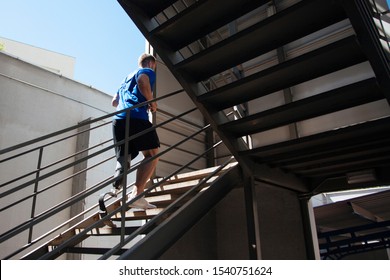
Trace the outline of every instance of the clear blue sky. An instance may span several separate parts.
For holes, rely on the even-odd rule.
[[[138,67],[137,60],[139,56],[145,49],[145,39],[116,0],[68,0],[64,1],[52,0],[0,0],[0,36],[13,40],[71,56],[76,58],[74,79],[85,84],[90,85],[111,95],[115,93],[124,76]]]

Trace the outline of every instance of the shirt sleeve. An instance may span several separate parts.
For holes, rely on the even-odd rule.
[[[156,75],[155,73],[152,69],[148,68],[141,68],[138,72],[138,76],[142,74],[146,74],[149,78],[150,84],[152,89],[153,87],[156,79]]]

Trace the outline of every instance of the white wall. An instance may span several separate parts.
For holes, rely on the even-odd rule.
[[[110,104],[112,97],[104,93],[92,88],[0,52],[0,150],[34,139],[77,124],[88,118],[96,118],[114,111]],[[39,152],[35,151],[1,164],[0,173],[0,185],[22,174],[36,170]],[[69,197],[72,191],[72,180],[67,180],[39,196],[37,203],[36,215],[46,210]],[[32,199],[30,199],[0,213],[0,229],[2,233],[14,226],[18,225],[30,217]],[[44,148],[41,167],[51,163],[62,159],[76,152],[76,137],[72,138]],[[110,160],[87,173],[87,188],[113,174],[115,160]],[[100,148],[111,144],[99,144],[112,138],[111,119],[107,119],[108,124],[91,132],[89,147],[96,144]],[[34,230],[34,239],[63,221],[69,219],[69,209],[61,212],[52,219],[39,224]],[[0,257],[4,257],[9,252],[21,245],[25,245],[27,233],[22,233],[9,242],[0,243]],[[33,185],[29,185],[24,189],[4,198],[0,199],[1,208],[33,191]],[[74,169],[70,167],[54,178],[47,179],[39,182],[38,190],[48,187],[61,178],[72,175]],[[88,162],[89,167],[96,161],[111,157],[115,154],[112,149],[97,158]],[[33,175],[1,189],[2,193],[23,182],[34,179]],[[97,203],[98,194],[87,198],[85,207]],[[63,164],[72,162],[74,158],[66,159]],[[53,167],[45,170],[41,175],[55,168]],[[9,154],[2,154],[0,160],[5,158]],[[70,131],[67,136],[77,131]]]
[[[185,165],[198,155],[205,151],[205,134],[204,132],[196,136],[196,140],[189,141],[179,146],[180,150],[174,150],[162,156],[157,168],[156,175],[161,177],[169,175],[178,168],[178,165]],[[161,151],[165,150],[183,139],[199,130],[199,128],[204,126],[204,120],[199,110],[197,110],[183,117],[183,121],[177,120],[164,126],[170,130],[160,128],[157,130],[161,144]],[[157,124],[164,122],[172,118],[161,112],[167,112],[172,115],[176,116],[196,107],[195,105],[185,92],[158,101]],[[156,86],[156,96],[161,97],[176,91],[183,89],[166,66],[158,59]],[[198,169],[202,169],[206,167],[206,160],[202,159],[191,165],[191,168]],[[173,162],[177,165],[173,165],[166,162]]]
[[[75,58],[70,56],[54,52],[33,46],[22,43],[12,40],[6,38],[0,37],[0,51],[12,55],[30,63],[34,64],[53,72],[70,78],[74,78],[74,68],[76,60]]]

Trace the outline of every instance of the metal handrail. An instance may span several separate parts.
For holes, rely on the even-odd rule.
[[[152,191],[162,184],[170,178],[178,174],[192,164],[204,156],[207,152],[221,144],[221,141],[201,154],[167,176],[162,180],[153,185],[142,193],[135,197],[109,213],[100,220],[94,223],[80,231],[77,236],[74,236],[65,241],[50,252],[42,256],[41,259],[47,259],[51,257],[62,250],[81,236],[83,236],[93,229],[107,221],[113,216],[121,211],[123,208],[128,209],[128,206],[138,199],[140,197]],[[194,134],[198,134],[204,130],[209,128],[209,125],[194,133]],[[128,243],[124,243],[126,244],[120,243],[112,249],[118,248],[118,246],[122,247]],[[178,145],[183,143],[186,141],[182,141]],[[173,145],[170,149],[174,149]],[[137,233],[142,232],[140,231],[136,231]],[[113,255],[114,253],[117,251],[113,251]],[[157,157],[158,155],[154,156]]]
[[[80,232],[77,236],[84,235],[89,231],[94,228],[102,224],[115,214],[119,212],[122,207],[119,207],[108,215],[104,217],[100,220],[94,223],[84,231]],[[168,149],[163,151],[154,157],[154,158],[162,155],[166,153],[187,141],[196,135],[204,131],[210,127],[209,124],[201,129],[179,142],[172,146]],[[185,165],[178,169],[167,177],[168,178],[173,176],[185,169],[196,161],[203,157],[209,150],[198,156]],[[113,182],[115,178],[109,177],[90,188],[100,187],[98,188],[101,189]],[[135,201],[138,197],[150,192],[165,181],[160,181],[158,185],[157,185],[152,189],[150,188],[126,204],[129,204]],[[49,255],[45,255],[45,257],[51,256],[62,248],[70,242],[75,239],[70,239],[69,241],[64,243],[56,249],[52,250],[55,251]],[[68,205],[56,205],[57,209],[50,209],[56,213],[63,209],[63,207]],[[132,168],[132,171],[136,170],[141,164],[145,164],[154,159],[152,157],[149,161],[145,161]],[[97,203],[87,211],[83,212],[83,215],[95,208],[99,205]],[[62,227],[69,224],[69,220],[68,222],[63,224]],[[42,239],[41,237],[39,240],[35,240],[34,244]],[[130,187],[134,184],[127,186],[128,189]],[[81,199],[86,197],[82,196]],[[56,232],[57,230],[60,228],[56,228]],[[45,237],[49,234],[47,234],[43,237]],[[13,255],[7,256],[12,257]]]
[[[120,113],[126,112],[129,109],[125,109],[111,113],[105,115],[82,123],[77,125],[71,126],[67,128],[42,136],[22,143],[0,150],[0,155],[22,148],[42,141],[65,133],[70,131],[75,130],[84,126],[92,124],[114,116]],[[137,105],[133,106],[131,110],[148,105],[148,104],[171,97],[177,94],[184,92],[184,89],[181,89],[154,99],[147,101],[143,102]],[[2,160],[0,163],[4,161]]]
[[[0,154],[13,151],[39,142],[44,140],[70,131],[84,126],[114,116],[119,113],[124,112],[129,109],[125,109],[120,111],[103,116],[90,121],[86,121],[81,124],[64,129],[33,140],[22,143],[6,149],[1,150]],[[16,188],[0,193],[0,198],[4,197],[36,182],[47,178],[54,174],[65,170],[75,165],[109,150],[113,149],[115,145],[113,145],[66,165],[37,178],[24,183]],[[86,132],[92,129],[87,129],[82,131],[52,142],[48,144],[39,146],[2,160],[0,162],[2,163],[15,158],[40,149]],[[99,145],[78,152],[56,162],[26,174],[16,179],[12,180],[0,185],[0,187],[4,187],[5,185],[16,181],[20,178],[32,175],[58,163],[90,150]],[[135,106],[131,107],[131,110],[140,107],[144,106],[152,102],[167,98],[179,93],[183,92],[183,89],[161,97],[141,103]],[[186,114],[184,113],[169,120],[163,123],[164,124],[179,118]],[[141,132],[127,140],[131,140],[143,134]],[[117,145],[125,144],[125,140],[117,143]],[[188,111],[188,113],[193,111],[197,108],[195,108]],[[103,142],[106,143],[112,141],[112,139]],[[160,123],[156,128],[162,126]],[[102,126],[102,125],[95,127],[95,129]],[[103,125],[109,124],[111,122],[108,122]],[[143,133],[150,131],[150,129]],[[102,146],[102,143],[98,144]]]
[[[109,177],[89,188],[50,208],[36,216],[34,215],[28,220],[0,235],[0,242],[3,242],[32,227],[50,217],[93,194],[114,182],[116,178]],[[31,175],[38,174],[35,179],[22,184],[0,194],[1,197],[5,197],[27,186],[35,184],[44,179],[57,174],[62,171],[114,148],[116,145],[110,145],[90,155],[85,156],[71,163],[56,169],[46,174],[40,175],[39,172],[69,159],[73,157],[94,149],[101,144],[86,149],[75,154],[47,165],[21,176],[21,178],[25,178]],[[91,124],[99,122],[107,118],[118,114],[119,111],[95,119],[84,122],[38,138],[1,150],[0,154],[6,154],[46,140],[85,126]],[[58,226],[39,237],[33,240],[29,240],[28,243],[6,257],[10,258],[22,252],[41,241],[60,229],[66,227],[71,222],[96,208],[96,205],[92,207]],[[0,209],[1,212],[14,206],[30,198],[35,197],[59,184],[91,169],[113,158],[109,157],[93,165],[44,188],[31,194],[24,198]],[[54,141],[14,155],[0,161],[2,163],[34,151],[40,150],[51,145],[97,128],[106,125],[111,122],[107,122],[98,126],[81,131]],[[183,89],[169,94],[140,104],[136,107],[144,106],[151,102],[154,102],[174,95],[183,92]],[[163,126],[169,122],[176,120],[189,113],[194,111],[196,108],[172,118],[160,124],[154,126],[154,128]],[[1,187],[17,182],[20,178],[5,182]],[[133,168],[128,170],[126,174],[132,172],[141,165],[137,164]],[[167,152],[181,144],[182,141],[166,150]],[[194,136],[190,136],[185,139],[186,142]],[[117,145],[123,144],[126,140],[120,141]],[[112,140],[108,140],[103,143],[106,144]],[[204,131],[203,127],[198,133]],[[164,153],[159,153],[157,157],[162,155]],[[104,223],[104,218],[99,223]],[[184,168],[178,168],[179,172]],[[138,134],[133,137],[138,137]]]

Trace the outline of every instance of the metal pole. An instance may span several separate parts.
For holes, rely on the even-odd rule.
[[[122,189],[122,198],[121,219],[121,230],[120,243],[123,247],[124,245],[125,233],[125,224],[126,220],[125,219],[127,208],[126,202],[127,196],[126,192],[127,188],[127,173],[129,168],[128,163],[129,140],[130,122],[130,109],[126,111],[125,137],[124,154],[124,156],[122,182],[123,182]]]
[[[249,259],[254,260],[260,259],[261,255],[260,246],[258,217],[257,208],[257,204],[255,191],[254,178],[249,176],[244,182],[244,187],[245,203],[247,223],[248,244],[249,250]]]

